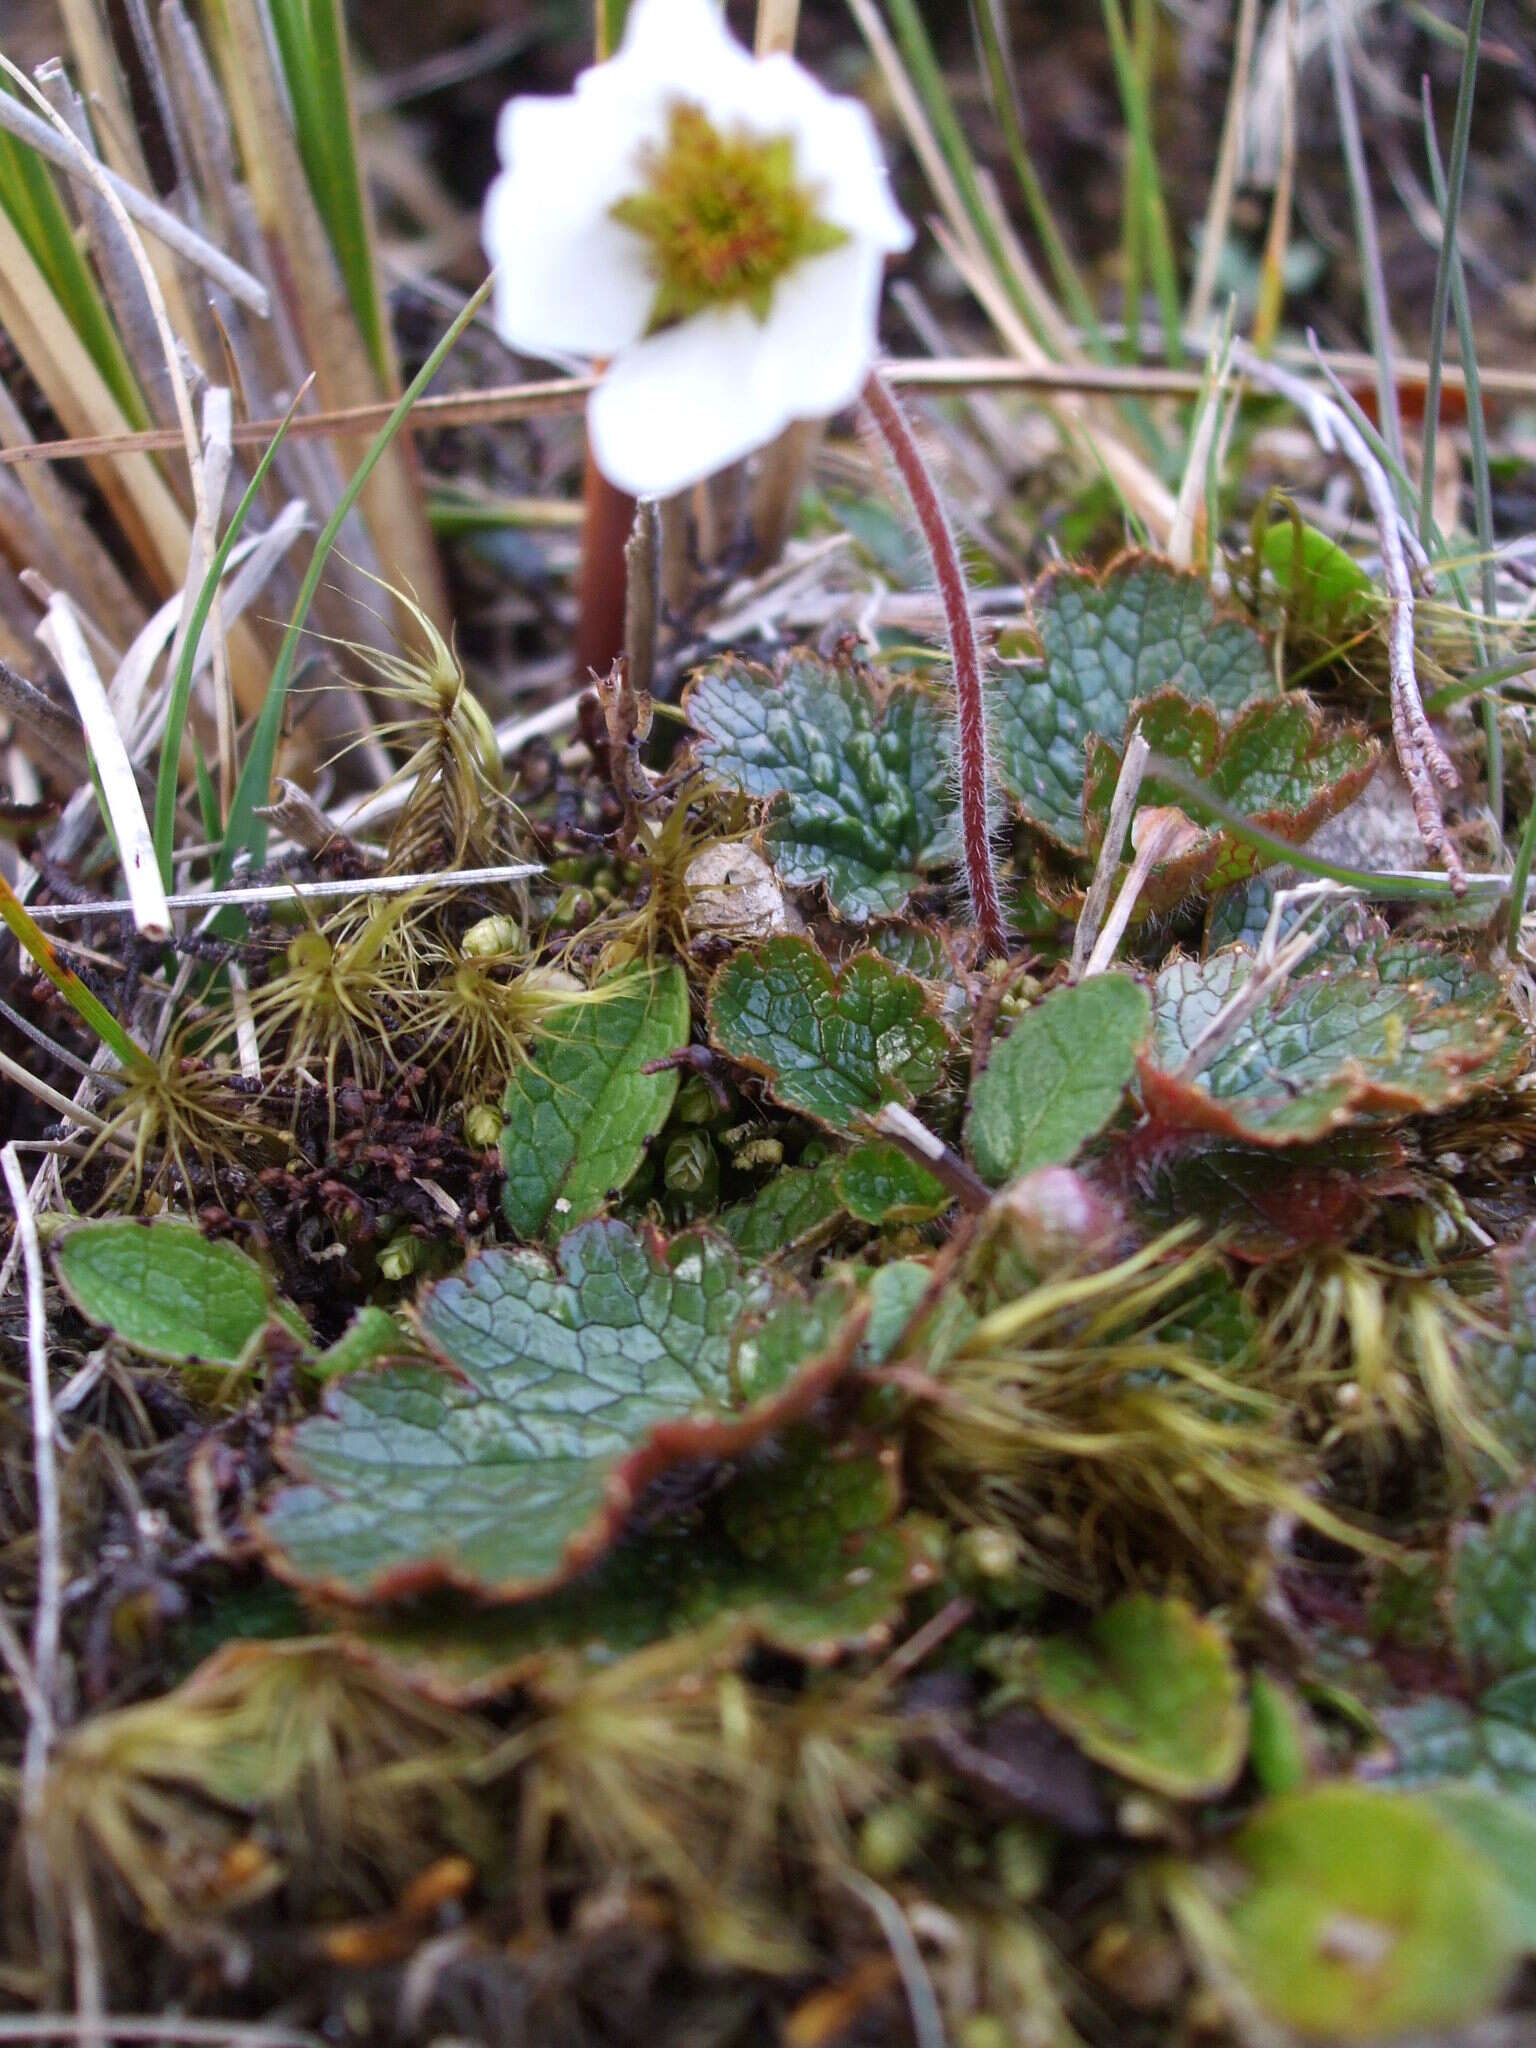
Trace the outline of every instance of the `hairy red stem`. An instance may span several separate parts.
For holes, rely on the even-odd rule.
[[[990,753],[981,663],[960,556],[943,504],[900,405],[877,371],[871,373],[861,395],[888,448],[920,526],[933,565],[945,615],[958,706],[957,729],[963,854],[973,913],[986,955],[1006,956],[1008,941],[989,829]]]

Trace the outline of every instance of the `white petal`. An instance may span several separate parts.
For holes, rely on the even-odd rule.
[[[751,105],[743,115],[758,134],[789,134],[794,140],[797,173],[818,191],[820,214],[853,235],[867,238],[883,250],[896,252],[911,246],[914,232],[891,196],[877,130],[868,109],[856,99],[831,94],[794,59],[780,53],[757,64]]]
[[[596,463],[612,482],[635,495],[667,496],[711,474],[771,440],[795,416],[794,369],[768,341],[769,329],[741,307],[703,313],[634,345],[611,366],[589,404],[588,425]]]
[[[655,295],[642,241],[611,218],[611,206],[639,183],[639,154],[664,130],[665,108],[659,98],[642,96],[600,106],[581,97],[515,99],[503,111],[497,139],[508,168],[489,189],[483,219],[483,242],[498,271],[494,310],[498,329],[511,345],[536,353],[548,349],[609,355],[643,334]]]
[[[762,340],[781,367],[781,377],[790,395],[792,417],[825,417],[852,403],[864,384],[877,351],[877,319],[883,268],[883,253],[872,244],[854,241],[798,265],[777,283]]]
[[[684,99],[717,116],[733,111],[741,96],[750,93],[752,80],[759,67],[749,52],[730,34],[717,0],[633,0],[616,66],[664,84],[671,97]]]

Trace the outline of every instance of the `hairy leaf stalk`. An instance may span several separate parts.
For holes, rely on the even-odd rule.
[[[945,617],[958,706],[957,729],[963,854],[973,913],[986,955],[1005,956],[1009,945],[991,843],[988,796],[991,776],[991,759],[980,656],[960,556],[943,504],[903,412],[878,372],[871,372],[862,392],[863,401],[885,441],[914,510],[934,568]]]

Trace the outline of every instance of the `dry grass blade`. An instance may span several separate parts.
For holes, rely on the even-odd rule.
[[[1462,859],[1447,830],[1439,791],[1457,787],[1458,774],[1429,722],[1418,685],[1416,669],[1413,586],[1405,544],[1407,538],[1390,481],[1358,428],[1332,396],[1258,356],[1243,344],[1233,344],[1233,361],[1244,376],[1286,399],[1302,413],[1323,451],[1341,453],[1354,469],[1366,494],[1377,531],[1389,610],[1387,634],[1393,734],[1398,758],[1411,792],[1416,820],[1425,846],[1443,863],[1454,889],[1466,887]]]
[[[169,249],[211,278],[232,296],[263,319],[269,314],[270,300],[265,285],[166,208],[123,177],[109,170],[112,189],[128,214]],[[42,156],[79,178],[85,175],[76,156],[46,122],[5,95],[0,95],[0,127],[26,142]]]
[[[56,1427],[49,1384],[43,1263],[32,1202],[13,1143],[0,1150],[0,1167],[10,1196],[25,1277],[27,1320],[27,1354],[33,1440],[33,1473],[37,1514],[38,1590],[31,1649],[33,1701],[22,1761],[21,1794],[26,1856],[39,1944],[46,1961],[58,1943],[57,1910],[43,1839],[48,1759],[53,1740],[58,1702],[63,1582],[62,1528],[56,1450]]]
[[[164,942],[171,934],[171,920],[146,814],[124,740],[68,597],[56,593],[40,636],[45,638],[74,697],[99,778],[101,794],[119,854],[136,929],[147,939]]]

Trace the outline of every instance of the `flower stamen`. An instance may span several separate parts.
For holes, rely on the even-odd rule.
[[[649,323],[650,333],[713,308],[744,303],[760,322],[767,319],[777,281],[800,262],[838,247],[848,240],[845,230],[819,217],[819,190],[796,179],[794,142],[790,136],[761,137],[742,129],[723,133],[698,106],[679,100],[670,109],[666,144],[642,153],[645,188],[614,203],[610,216],[643,238],[656,287]]]

